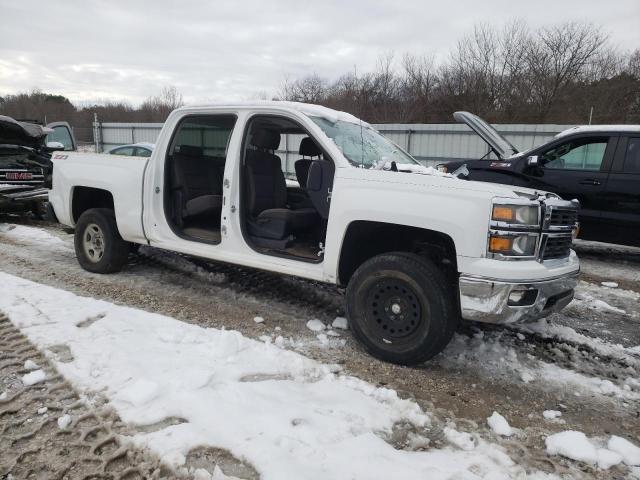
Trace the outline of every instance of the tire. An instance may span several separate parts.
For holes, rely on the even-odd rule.
[[[130,244],[122,239],[118,231],[114,212],[110,209],[97,208],[85,211],[80,217],[76,225],[74,239],[75,250],[78,261],[82,268],[93,273],[113,273],[121,270],[127,261],[130,248]]]
[[[449,284],[444,274],[430,261],[414,254],[402,252],[394,252],[376,256],[363,263],[355,272],[349,282],[346,293],[346,309],[350,327],[355,337],[371,355],[381,360],[402,365],[413,365],[425,362],[441,352],[450,341],[458,325],[459,317],[454,301],[457,290]]]

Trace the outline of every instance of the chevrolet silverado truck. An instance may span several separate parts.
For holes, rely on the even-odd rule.
[[[464,166],[470,180],[501,183],[554,192],[565,199],[577,199],[581,205],[579,216],[581,239],[635,246],[640,246],[640,151],[640,125],[603,125],[577,126],[558,133],[551,141],[526,151],[521,152],[490,125],[478,117],[468,112],[455,112],[454,117],[457,121],[465,123],[479,135],[488,145],[495,158],[487,158],[441,164],[439,170],[451,172]]]
[[[345,113],[313,105],[284,102],[266,102],[253,104],[186,107],[170,113],[150,158],[61,152],[53,154],[53,186],[49,198],[59,222],[75,229],[75,251],[80,265],[89,272],[108,273],[123,269],[133,244],[148,245],[204,259],[226,262],[346,287],[346,310],[352,333],[374,357],[401,364],[417,364],[444,350],[461,319],[499,324],[534,320],[564,308],[572,299],[580,264],[571,246],[579,205],[545,192],[465,180],[423,166],[365,122]],[[284,173],[295,170],[296,180],[288,180]]]

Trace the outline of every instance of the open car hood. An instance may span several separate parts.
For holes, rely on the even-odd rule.
[[[54,131],[50,128],[45,127],[33,123],[21,122],[17,121],[10,117],[0,115],[0,144],[16,145],[29,147],[37,149],[44,144],[47,134]]]
[[[489,124],[475,115],[465,111],[459,111],[454,113],[454,118],[457,122],[466,124],[480,136],[490,147],[497,156],[501,159],[507,158],[519,153],[518,149],[499,133]]]

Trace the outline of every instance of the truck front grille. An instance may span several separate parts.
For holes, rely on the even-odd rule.
[[[572,234],[578,223],[578,206],[574,205],[570,202],[559,201],[554,199],[552,205],[545,202],[544,209],[544,217],[542,225],[542,229],[541,242],[538,257],[540,261],[565,258],[569,256],[572,245],[573,236]]]
[[[543,244],[541,249],[542,253],[541,260],[548,260],[552,259],[565,258],[569,256],[572,243],[572,234],[554,235],[544,234],[542,240]]]
[[[578,217],[577,209],[573,208],[565,208],[551,207],[551,213],[549,219],[548,225],[550,228],[557,227],[562,227],[573,228],[577,221]]]

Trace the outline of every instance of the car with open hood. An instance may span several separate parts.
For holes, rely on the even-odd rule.
[[[471,180],[498,183],[554,192],[567,201],[575,199],[580,202],[580,238],[611,243],[640,246],[640,145],[640,125],[598,125],[573,127],[558,134],[549,142],[526,151],[520,151],[491,125],[469,112],[456,112],[453,118],[474,130],[488,145],[492,154],[481,159],[458,161],[439,165],[438,169],[444,172],[452,172],[460,169],[462,177]]]
[[[39,209],[41,202],[47,199],[47,189],[50,185],[52,166],[50,158],[53,151],[58,150],[76,150],[76,144],[71,128],[67,122],[55,122],[44,126],[35,122],[19,121],[7,116],[0,115],[0,211],[21,211],[35,209]]]

